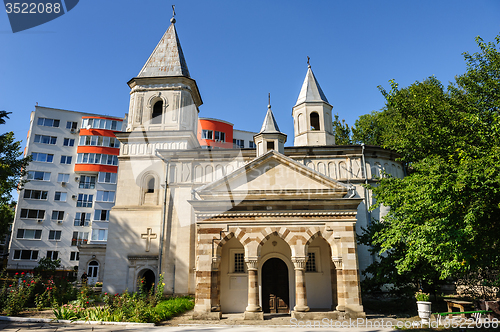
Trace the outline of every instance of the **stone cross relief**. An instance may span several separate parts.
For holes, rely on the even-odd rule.
[[[146,239],[146,250],[144,251],[149,252],[150,250],[151,240],[157,238],[157,234],[153,234],[152,232],[152,228],[147,228],[147,230],[146,234],[141,234],[141,238],[144,239]]]

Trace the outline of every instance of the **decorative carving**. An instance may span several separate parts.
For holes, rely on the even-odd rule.
[[[215,256],[213,257],[212,258],[212,271],[218,271],[220,267],[221,257],[222,256]]]
[[[306,264],[308,257],[306,256],[302,256],[304,257],[292,257],[292,261],[296,270],[304,270],[306,266]]]
[[[337,270],[338,269],[343,269],[343,265],[342,258],[340,257],[332,257],[332,260]]]
[[[147,228],[147,230],[146,234],[141,234],[141,238],[144,239],[146,239],[146,250],[144,251],[148,252],[150,251],[150,247],[151,241],[152,239],[156,239],[157,238],[157,234],[153,234],[152,232],[152,228]]]
[[[247,270],[257,270],[258,266],[258,258],[250,257],[252,258],[245,258],[245,261],[247,265]]]

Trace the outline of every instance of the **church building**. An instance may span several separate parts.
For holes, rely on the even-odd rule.
[[[183,295],[190,294],[195,296],[194,318],[219,319],[222,313],[241,313],[244,319],[263,319],[263,313],[290,313],[292,317],[303,319],[364,317],[360,288],[360,271],[373,261],[366,247],[357,247],[356,234],[374,218],[379,219],[383,211],[368,211],[373,197],[361,184],[375,183],[383,170],[395,176],[404,176],[393,152],[374,146],[355,145],[335,146],[332,123],[332,107],[309,66],[297,100],[292,109],[294,137],[289,137],[281,132],[270,105],[262,109],[263,125],[253,139],[256,148],[233,149],[201,148],[197,138],[199,107],[203,104],[199,89],[189,72],[172,17],[171,24],[137,76],[130,80],[130,105],[126,130],[115,135],[120,142],[118,178],[115,204],[110,213],[109,230],[106,253],[93,256],[104,268],[104,292],[136,291],[141,278],[150,286],[163,280],[166,294]],[[287,140],[293,140],[293,146],[284,147]]]

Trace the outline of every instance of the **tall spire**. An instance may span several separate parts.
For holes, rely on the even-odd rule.
[[[308,70],[296,103],[298,105],[304,102],[322,101],[328,103],[328,101],[322,90],[313,73],[309,61],[310,58],[308,56]]]
[[[188,69],[176,31],[175,24],[175,9],[173,5],[173,16],[171,20],[171,24],[157,45],[137,77],[148,77],[171,76],[179,76],[190,77]]]

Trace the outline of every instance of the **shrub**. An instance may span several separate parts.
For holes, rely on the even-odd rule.
[[[422,291],[419,291],[415,293],[415,297],[417,301],[421,301],[428,302],[430,297],[431,296],[427,293],[423,293]]]

